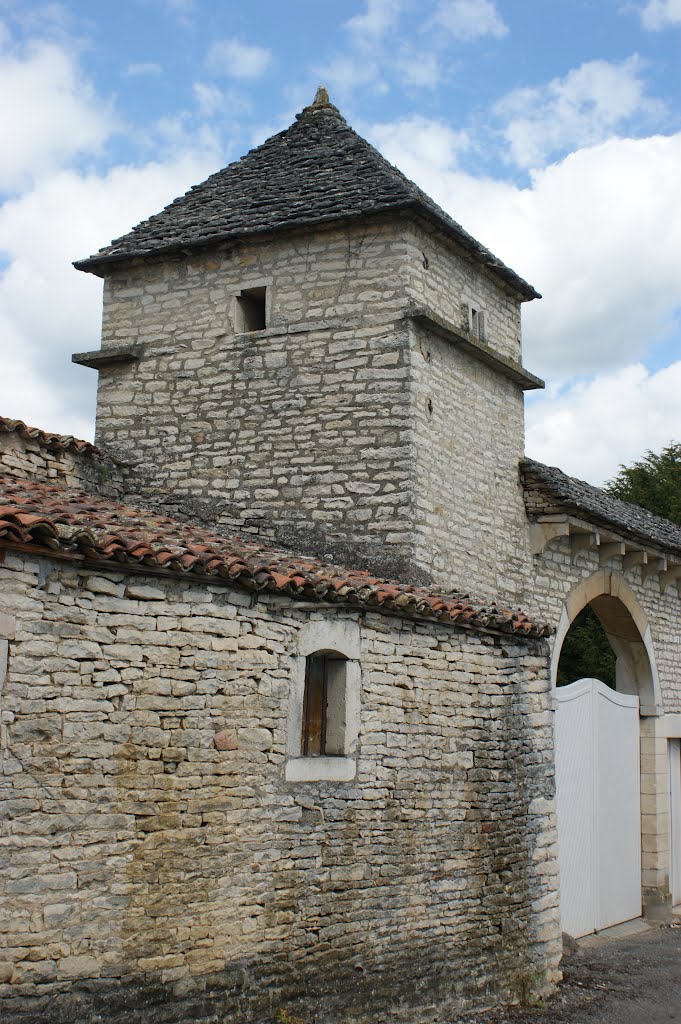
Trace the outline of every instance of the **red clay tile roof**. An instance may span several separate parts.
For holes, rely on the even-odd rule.
[[[349,569],[268,547],[236,536],[225,537],[151,511],[137,510],[109,500],[32,481],[0,477],[0,544],[29,546],[53,552],[55,556],[74,556],[86,563],[120,571],[136,571],[196,577],[208,582],[237,584],[249,590],[281,594],[305,600],[331,602],[456,624],[470,629],[498,631],[530,639],[549,635],[551,627],[535,624],[521,612],[491,607],[474,607],[462,596],[376,578],[367,572]]]
[[[92,444],[86,441],[78,439],[69,435],[60,435],[29,426],[21,420],[11,419],[0,416],[0,433],[15,433],[27,440],[34,440],[39,444],[52,450],[58,449],[75,451],[85,455],[94,455],[99,454],[99,450]]]

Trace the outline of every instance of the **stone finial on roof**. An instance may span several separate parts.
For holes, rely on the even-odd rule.
[[[322,111],[333,112],[339,119],[344,120],[338,109],[330,100],[328,89],[323,85],[319,85],[312,104],[305,107],[299,115],[297,115],[297,120],[309,114],[313,114]]]

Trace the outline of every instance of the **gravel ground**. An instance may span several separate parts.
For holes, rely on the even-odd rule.
[[[681,922],[670,926],[663,926],[635,935],[619,939],[602,936],[581,940],[575,944],[576,949],[563,959],[564,980],[555,996],[543,1007],[511,1007],[458,1018],[450,1024],[557,1024],[658,1024],[681,1023]]]

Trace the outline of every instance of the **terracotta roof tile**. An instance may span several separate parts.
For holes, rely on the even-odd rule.
[[[535,638],[550,635],[550,627],[532,622],[524,613],[497,607],[473,607],[465,596],[377,578],[365,571],[355,570],[261,545],[255,541],[235,536],[222,536],[154,512],[131,508],[127,505],[38,482],[0,477],[0,543],[29,545],[67,555],[81,555],[87,562],[122,571],[139,569],[238,584],[248,590],[282,594],[306,600],[340,603],[461,625],[473,629],[509,633],[520,637]]]
[[[7,418],[0,416],[0,433],[14,433],[26,440],[34,440],[40,445],[51,450],[63,450],[74,451],[84,455],[95,455],[100,454],[99,449],[89,442],[71,436],[52,433],[29,426],[21,420]]]

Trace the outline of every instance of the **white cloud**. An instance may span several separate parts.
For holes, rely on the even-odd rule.
[[[408,86],[419,88],[435,88],[441,83],[443,76],[443,69],[439,56],[430,50],[424,52],[415,51],[409,48],[403,48],[394,58],[394,63],[401,76],[403,82]]]
[[[369,130],[373,142],[381,152],[399,165],[402,171],[414,179],[427,168],[427,174],[436,176],[442,171],[451,173],[457,162],[459,153],[470,148],[470,139],[466,132],[453,130],[444,122],[431,120],[421,116],[415,116],[394,122],[372,126]]]
[[[644,7],[640,9],[640,15],[644,27],[650,30],[657,31],[670,27],[681,25],[681,0],[648,0]]]
[[[259,78],[265,73],[271,62],[272,56],[270,50],[260,46],[247,44],[234,37],[228,39],[218,40],[211,46],[206,59],[206,64],[209,70],[216,74],[243,80],[254,80]]]
[[[132,63],[127,66],[124,72],[125,77],[155,76],[160,75],[162,71],[161,65],[155,62],[142,62],[138,63]]]
[[[193,83],[193,91],[199,107],[200,112],[205,116],[211,116],[217,112],[223,104],[223,94],[221,90],[213,84],[200,82]]]
[[[529,405],[527,416],[527,452],[530,457],[558,466],[568,473],[600,485],[614,476],[620,464],[629,464],[648,450],[658,451],[671,441],[681,439],[681,360],[655,373],[651,373],[641,364],[631,365],[588,382],[579,382],[557,394],[551,394]]]
[[[316,69],[318,80],[327,82],[330,90],[332,103],[337,95],[341,100],[349,98],[356,89],[371,87],[374,95],[385,95],[388,90],[388,86],[381,74],[378,62],[363,56],[341,55],[330,60],[323,66]]]
[[[0,64],[0,95],[4,98],[0,108],[0,191],[16,190],[42,174],[61,166],[81,154],[97,152],[116,127],[116,122],[110,105],[97,96],[89,83],[82,78],[74,58],[62,48],[48,42],[32,42],[22,54],[3,52]]]
[[[583,376],[632,363],[646,356],[652,344],[674,336],[681,307],[681,221],[672,215],[678,203],[678,168],[681,164],[681,134],[637,139],[613,139],[602,145],[577,151],[560,162],[532,175],[531,187],[521,188],[505,182],[474,177],[457,169],[456,161],[462,145],[446,125],[420,119],[417,127],[410,121],[375,128],[369,133],[385,153],[469,231],[536,286],[546,298],[523,307],[525,363],[540,375],[563,378]]]
[[[4,371],[0,383],[0,411],[5,415],[20,418],[49,430],[91,436],[96,380],[96,373],[70,364],[71,352],[98,348],[101,317],[101,283],[97,277],[76,272],[70,261],[85,257],[176,197],[214,168],[193,156],[183,156],[165,164],[151,163],[141,168],[117,167],[104,176],[64,170],[42,180],[34,189],[0,208],[0,237],[9,264],[0,274],[0,336],[3,340]]]
[[[446,31],[454,38],[465,41],[471,41],[488,35],[499,38],[507,34],[508,29],[497,9],[494,0],[439,0],[434,13],[429,22],[429,26],[436,26]]]
[[[638,115],[653,115],[660,112],[662,106],[645,96],[645,88],[641,76],[643,63],[636,55],[620,63],[592,61],[572,70],[563,79],[557,78],[538,88],[521,88],[509,93],[496,105],[495,112],[507,122],[504,132],[509,148],[509,157],[521,167],[541,167],[549,155],[578,146],[590,145],[608,138],[622,125]]]
[[[365,13],[356,15],[345,23],[345,27],[358,37],[360,41],[365,40],[371,42],[385,35],[387,31],[396,25],[403,7],[403,0],[367,0],[367,8]]]

